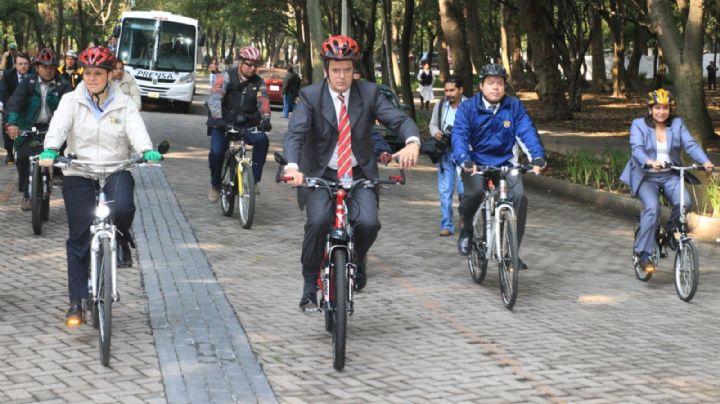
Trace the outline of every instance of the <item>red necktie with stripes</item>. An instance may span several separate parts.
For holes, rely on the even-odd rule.
[[[351,131],[349,118],[345,104],[343,95],[338,95],[338,99],[341,101],[338,129],[339,127],[338,150],[338,179],[342,179],[346,174],[352,179],[351,142]]]

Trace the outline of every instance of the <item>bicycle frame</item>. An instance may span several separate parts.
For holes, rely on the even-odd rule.
[[[471,175],[485,175],[486,173],[499,172],[500,176],[497,188],[493,185],[492,179],[488,178],[486,182],[486,187],[482,210],[485,216],[485,243],[484,248],[486,257],[492,257],[498,262],[502,261],[501,252],[500,221],[495,219],[500,217],[503,211],[508,211],[510,216],[515,220],[515,212],[512,203],[508,198],[508,188],[506,175],[514,170],[512,167],[502,167],[498,168],[486,167],[479,167],[477,172]],[[476,214],[473,221],[473,228],[477,226],[477,221],[480,216]]]

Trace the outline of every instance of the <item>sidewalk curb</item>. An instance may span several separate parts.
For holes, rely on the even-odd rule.
[[[642,203],[636,198],[591,188],[586,186],[544,176],[526,175],[523,179],[524,183],[537,190],[543,190],[568,197],[600,207],[606,208],[618,213],[637,219],[642,209]],[[690,212],[689,222],[693,237],[703,241],[715,241],[720,240],[720,219],[701,216]],[[670,208],[662,206],[661,221],[666,221],[670,215]]]

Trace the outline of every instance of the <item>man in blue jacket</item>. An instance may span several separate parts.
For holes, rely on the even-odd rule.
[[[545,165],[544,149],[534,125],[521,101],[515,97],[505,95],[506,70],[501,66],[489,63],[480,70],[480,92],[460,105],[456,114],[452,135],[453,158],[458,166],[467,167],[466,163],[472,163],[472,167],[463,169],[462,178],[465,189],[464,195],[461,201],[464,225],[459,237],[458,244],[459,253],[465,256],[469,254],[473,217],[483,199],[485,183],[482,175],[473,175],[478,166],[492,166],[496,167],[512,165],[518,139],[523,145],[531,159],[534,172],[539,173]],[[518,244],[522,240],[527,214],[527,201],[520,175],[508,175],[508,191],[517,215],[517,228]]]

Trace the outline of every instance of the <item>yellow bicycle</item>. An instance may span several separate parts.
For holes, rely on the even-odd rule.
[[[256,128],[237,129],[233,126],[227,126],[225,134],[229,141],[229,147],[223,159],[220,195],[221,207],[223,214],[229,217],[233,215],[236,201],[237,201],[240,222],[243,228],[248,229],[252,226],[254,215],[256,193],[255,180],[252,169],[252,162],[249,152],[247,154],[245,138],[246,134],[256,132]]]

